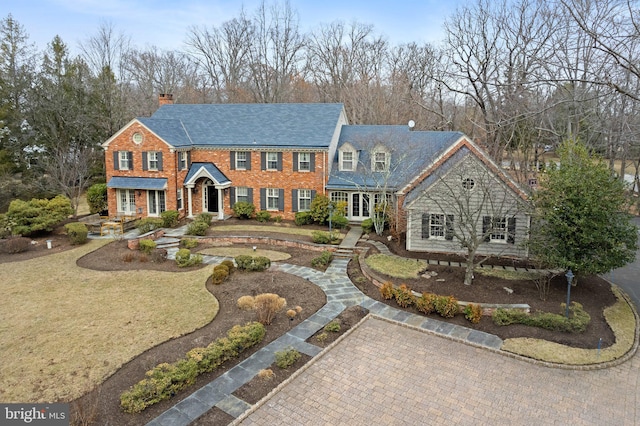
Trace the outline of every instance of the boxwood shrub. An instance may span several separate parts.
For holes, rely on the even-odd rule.
[[[87,226],[83,223],[77,222],[72,223],[65,224],[65,229],[68,237],[71,243],[75,245],[78,244],[83,244],[87,242],[88,238],[88,230]]]

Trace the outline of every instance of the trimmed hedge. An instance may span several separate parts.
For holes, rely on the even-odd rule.
[[[136,227],[141,235],[162,227],[163,223],[163,219],[157,218],[148,217],[139,220],[136,225]]]
[[[156,248],[157,244],[154,240],[148,239],[143,239],[139,241],[139,250],[144,253],[147,254],[151,254],[155,248]]]
[[[256,209],[254,204],[247,202],[241,201],[235,203],[232,208],[234,213],[234,216],[240,219],[249,219],[253,217],[255,213]]]
[[[261,342],[265,334],[265,326],[257,322],[252,322],[242,326],[236,325],[227,332],[227,336],[216,340],[206,347],[193,349],[188,352],[185,357],[173,363],[162,363],[146,373],[146,378],[142,380],[120,395],[121,408],[128,413],[137,413],[158,402],[170,398],[181,390],[195,383],[196,377],[200,374],[212,371],[218,367],[224,362],[237,356],[244,350]]]
[[[88,230],[87,226],[83,223],[77,222],[69,223],[65,225],[66,232],[69,239],[73,245],[82,244],[86,243],[88,239]]]
[[[161,213],[162,225],[162,227],[167,228],[172,228],[178,225],[179,221],[179,212],[176,210],[168,210]]]
[[[266,257],[262,256],[257,256],[255,257],[247,255],[241,255],[234,258],[237,265],[238,269],[249,271],[263,271],[270,267],[270,259]]]
[[[570,333],[584,332],[590,322],[590,315],[585,311],[580,303],[576,302],[572,302],[569,308],[571,314],[568,319],[563,315],[546,312],[542,312],[534,314],[529,314],[519,310],[509,309],[498,309],[493,313],[492,318],[495,324],[500,325],[520,324],[537,327],[553,331],[569,332]],[[567,304],[562,304],[563,310]]]

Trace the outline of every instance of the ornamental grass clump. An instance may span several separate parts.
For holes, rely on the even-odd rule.
[[[273,293],[263,293],[254,297],[255,307],[258,322],[267,325],[271,324],[277,313],[286,307],[286,299]]]

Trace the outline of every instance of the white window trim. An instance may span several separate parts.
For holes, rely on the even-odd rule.
[[[187,152],[181,151],[182,152],[178,152],[178,160],[179,170],[185,170],[188,168],[187,159]]]
[[[247,170],[247,152],[245,151],[236,151],[235,156],[235,166],[236,170]],[[239,159],[240,155],[244,155],[244,159]],[[241,165],[241,160],[243,164],[245,165]]]
[[[299,189],[298,192],[298,211],[310,211],[310,206],[311,202],[312,192],[310,189]],[[304,200],[308,200],[309,208],[302,208],[302,203],[300,203]],[[302,197],[304,193],[306,196]]]
[[[249,194],[248,187],[237,187],[235,191],[235,202],[248,202],[248,198]],[[244,196],[240,194],[241,190],[245,192]]]
[[[159,169],[158,151],[150,151],[148,152],[147,153],[147,170],[152,171],[158,171]],[[153,163],[155,163],[155,166],[152,166]]]
[[[135,196],[135,191],[132,189],[117,189],[117,212],[126,215],[136,215]],[[127,203],[123,203],[122,196],[124,192],[128,201]]]
[[[180,187],[177,191],[177,200],[176,198],[177,206],[177,210],[183,210],[184,208],[183,189],[181,188]]]
[[[163,211],[167,211],[166,210],[166,191],[162,190],[147,190],[147,208],[148,216],[153,217],[159,217]],[[155,198],[156,204],[153,206],[156,211],[155,213],[151,213],[152,209],[151,198],[151,193],[155,193]],[[160,193],[164,193],[164,210],[162,208],[160,201]]]
[[[444,214],[431,213],[429,216],[429,238],[437,240],[446,240],[446,215]],[[440,227],[442,235],[437,235],[433,233],[436,227]],[[440,223],[436,224],[433,223],[434,216],[438,216]]]
[[[389,167],[389,153],[385,151],[381,150],[377,150],[373,152],[372,158],[372,162],[371,167],[372,167],[372,171],[377,172],[384,172],[388,171]],[[381,161],[377,160],[378,155],[383,155],[384,159]],[[378,164],[382,164],[382,168],[378,170]]]
[[[131,165],[129,163],[128,151],[119,151],[118,160],[118,166],[119,170],[129,170],[131,169]]]
[[[311,154],[307,152],[302,152],[298,154],[298,171],[303,172],[310,172],[311,168]],[[307,160],[303,162],[302,158],[303,156],[307,156]],[[304,164],[306,168],[303,168],[303,164]]]
[[[489,236],[489,241],[492,243],[507,244],[508,236],[508,221],[506,217],[492,217],[491,222],[491,228]],[[497,228],[497,222],[498,220],[501,224],[500,228]]]
[[[279,189],[269,188],[267,188],[266,193],[266,206],[268,211],[279,211]],[[275,207],[270,207],[270,200],[275,200]]]
[[[267,152],[266,155],[266,170],[274,171],[278,170],[278,153],[276,152]],[[269,163],[275,163],[275,167],[271,167]],[[276,160],[271,159],[272,155],[275,159]]]
[[[345,151],[340,151],[339,156],[339,170],[342,171],[354,171],[355,169],[355,165],[357,160],[356,157],[356,152],[352,150],[343,150]],[[349,152],[352,156],[351,160],[345,160],[344,158],[344,154]],[[349,168],[344,167],[344,162],[346,161],[350,161],[351,163],[351,167]]]

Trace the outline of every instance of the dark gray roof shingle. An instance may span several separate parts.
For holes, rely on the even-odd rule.
[[[122,177],[114,176],[108,181],[107,188],[135,189],[146,190],[163,190],[167,188],[167,178],[154,178],[132,177]]]
[[[343,108],[343,104],[309,104],[177,104],[161,106],[150,118],[138,118],[142,123],[161,137],[168,143],[177,148],[190,146],[201,147],[214,146],[249,147],[253,146],[266,147],[295,147],[328,148],[335,131],[338,125]]]

